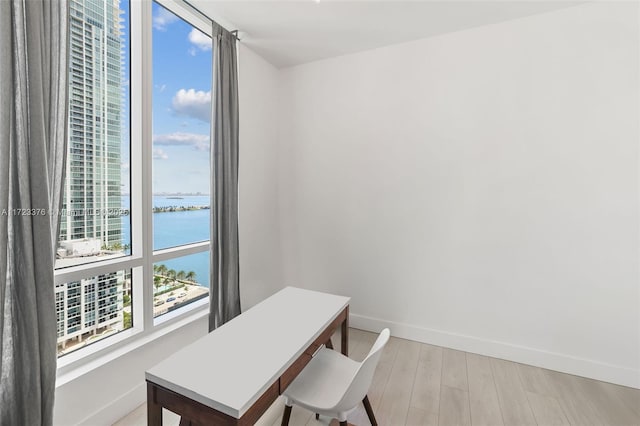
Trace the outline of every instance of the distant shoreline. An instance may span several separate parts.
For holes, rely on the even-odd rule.
[[[153,207],[152,213],[162,213],[181,212],[192,211],[205,210],[209,210],[211,206],[165,206],[163,207]],[[130,215],[130,209],[124,209],[117,215],[109,215],[109,217],[128,216]]]
[[[204,210],[209,210],[211,206],[167,206],[163,207],[153,207],[153,213],[179,212],[187,211]]]
[[[194,196],[207,197],[211,194],[196,193],[154,193],[153,196],[160,197],[189,197]],[[132,194],[128,193],[121,193],[121,196],[126,196],[128,197]]]

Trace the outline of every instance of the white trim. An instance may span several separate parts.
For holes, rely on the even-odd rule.
[[[183,246],[174,247],[155,251],[153,254],[153,263],[155,263],[177,258],[208,251],[210,247],[210,241],[204,241]]]
[[[58,358],[57,367],[58,374],[66,370],[75,368],[75,366],[82,364],[81,360],[85,359],[88,360],[93,357],[100,356],[107,352],[109,347],[113,346],[125,341],[132,339],[142,332],[141,329],[131,328],[132,329],[127,329],[106,337],[93,343],[90,345],[77,350]]]
[[[136,258],[129,256],[123,256],[123,257],[101,261],[99,260],[93,262],[57,270],[54,271],[54,277],[56,285],[88,278],[113,272],[123,270],[128,270],[143,265],[143,258]]]
[[[152,257],[153,249],[153,189],[152,185],[153,179],[153,130],[152,126],[153,108],[153,60],[152,56],[153,48],[152,40],[153,30],[152,2],[146,1],[141,4],[139,27],[141,52],[139,51],[141,115],[140,124],[141,128],[140,141],[142,155],[141,170],[143,178],[141,185],[142,214],[145,219],[140,225],[142,229],[142,244],[144,257],[143,276],[148,278],[143,286],[143,315],[142,319],[144,330],[153,330],[153,261]]]
[[[554,352],[476,337],[427,328],[354,314],[350,314],[350,326],[359,329],[375,332],[379,332],[386,327],[390,328],[393,336],[406,339],[493,357],[526,364],[630,387],[640,389],[640,370],[634,370],[627,367],[608,364],[597,361]]]
[[[210,36],[212,32],[212,24],[210,18],[206,18],[204,14],[197,9],[186,2],[178,0],[152,0],[154,1],[174,14],[199,30],[205,34]]]
[[[130,330],[124,331],[94,344],[95,345],[106,342],[107,348],[99,348],[100,353],[96,352],[90,356],[83,354],[82,358],[76,359],[66,365],[60,365],[60,359],[56,380],[56,388],[61,386],[134,350],[166,335],[192,322],[208,316],[208,309],[202,308],[197,310],[193,310],[189,313],[174,321],[164,323],[160,326],[156,326],[151,332],[143,333],[135,333],[136,339],[126,339],[132,335]],[[114,339],[122,334],[121,340],[114,343]]]
[[[142,90],[143,78],[143,71],[141,61],[133,58],[140,58],[144,51],[142,25],[131,25],[132,22],[142,22],[143,4],[138,1],[130,1],[130,8],[130,127],[130,188],[131,248],[131,253],[136,257],[142,259],[144,254],[143,231],[144,218],[146,217],[145,205],[142,195],[142,189],[146,178],[140,165],[143,161],[144,156],[142,144],[133,142],[141,141],[143,136],[143,94]]]
[[[209,297],[205,297],[175,310],[176,311],[171,311],[154,318],[154,326],[159,326],[163,324],[171,321],[177,318],[183,317],[193,310],[204,310],[209,307]]]
[[[239,30],[235,25],[227,20],[223,17],[215,14],[211,15],[210,13],[205,13],[201,11],[198,7],[191,4],[193,2],[190,0],[182,0],[182,4],[183,3],[194,9],[215,23],[228,31]],[[211,35],[211,32],[207,33],[207,34]]]
[[[144,194],[144,184],[148,179],[140,165],[144,164],[144,155],[152,155],[144,150],[143,144],[138,142],[143,140],[143,118],[145,102],[144,93],[144,67],[142,59],[145,46],[143,25],[132,25],[133,22],[143,23],[145,6],[141,1],[130,1],[129,29],[130,39],[130,135],[130,222],[132,254],[141,259],[140,265],[132,270],[131,281],[132,298],[131,302],[133,327],[142,331],[149,330],[146,326],[145,318],[148,311],[152,312],[153,308],[146,308],[152,303],[146,302],[145,287],[144,278],[146,274],[145,266],[148,261],[143,257],[146,252],[143,229],[147,221],[143,220],[148,216],[148,209]]]

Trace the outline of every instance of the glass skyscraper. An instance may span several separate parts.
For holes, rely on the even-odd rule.
[[[58,258],[71,263],[82,263],[89,258],[111,254],[122,250],[122,227],[119,212],[122,206],[121,191],[121,157],[122,133],[124,46],[120,0],[71,0],[69,28],[69,108],[67,162],[63,213],[61,217]],[[81,341],[91,335],[122,328],[122,286],[125,272],[119,272],[56,285],[56,303],[59,346],[64,347],[71,338]]]
[[[67,213],[62,217],[60,240],[99,239],[105,248],[121,243],[121,228],[120,217],[115,214],[121,207],[121,148],[123,84],[122,36],[119,0],[72,0],[70,4],[69,139],[67,161],[67,178],[64,203]]]

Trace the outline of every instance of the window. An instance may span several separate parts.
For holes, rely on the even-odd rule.
[[[191,244],[210,240],[210,173],[209,154],[210,142],[212,61],[211,38],[161,5],[154,3],[153,8],[154,24],[153,40],[153,245],[155,250],[164,250],[163,262],[154,264],[154,280],[156,284],[154,298],[154,316],[158,316],[208,295],[209,267],[209,255],[203,252],[185,256],[186,252],[180,248],[189,248]],[[185,274],[189,274],[192,279],[186,281]],[[176,61],[176,57],[182,57],[182,61]]]
[[[91,351],[92,343],[103,341],[100,348],[135,335],[149,333],[162,324],[197,308],[204,309],[209,293],[209,151],[211,89],[211,59],[210,24],[184,3],[174,0],[161,0],[157,3],[122,0],[70,0],[69,32],[69,105],[67,167],[56,260],[55,300],[59,357],[74,352],[76,359]],[[122,339],[106,339],[118,335]]]

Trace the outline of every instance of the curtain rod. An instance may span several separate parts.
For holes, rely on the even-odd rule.
[[[215,21],[210,17],[204,13],[199,9],[193,5],[191,3],[189,0],[182,0],[183,3],[194,13],[198,15],[203,19],[209,21],[214,25],[216,25],[224,29],[234,36],[237,41],[242,41],[238,36],[239,30],[237,29],[229,31],[226,28]]]

